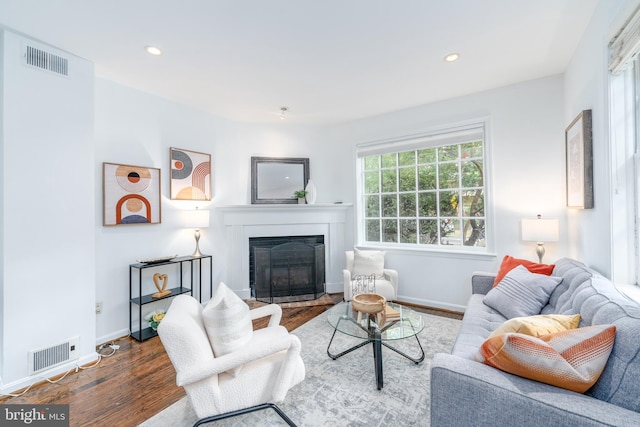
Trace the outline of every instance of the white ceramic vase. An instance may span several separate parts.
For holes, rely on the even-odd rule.
[[[317,195],[317,191],[315,185],[311,179],[309,179],[307,185],[305,189],[307,192],[306,196],[306,200],[308,204],[315,204],[316,199]]]

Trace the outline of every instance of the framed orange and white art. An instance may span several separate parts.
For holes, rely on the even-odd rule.
[[[170,152],[171,165],[170,170],[170,200],[211,200],[212,195],[211,184],[211,155],[209,154],[171,147]]]
[[[103,222],[104,226],[132,224],[157,224],[161,222],[161,202],[160,169],[156,168],[109,163],[105,162],[103,166]]]

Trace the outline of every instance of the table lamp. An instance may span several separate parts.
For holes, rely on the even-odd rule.
[[[195,237],[196,245],[195,250],[193,254],[194,257],[199,257],[203,255],[200,251],[199,246],[200,233],[200,229],[209,227],[209,210],[201,210],[196,207],[196,209],[188,212],[187,223],[188,228],[195,228]]]
[[[555,242],[559,240],[559,224],[557,219],[543,219],[541,215],[537,215],[537,219],[522,219],[522,240],[537,242],[536,252],[540,263],[542,263],[542,259],[545,253],[544,242]]]

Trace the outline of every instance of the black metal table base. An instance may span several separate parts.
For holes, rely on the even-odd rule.
[[[270,408],[274,410],[288,425],[292,427],[296,427],[296,424],[276,405],[272,403],[266,403],[243,409],[225,413],[204,418],[197,421],[194,425],[194,427],[213,422],[220,420],[229,418],[248,413]]]
[[[368,329],[356,322],[350,316],[345,316],[339,320],[333,333],[327,348],[327,353],[331,359],[335,360],[370,343],[373,344],[373,354],[377,389],[381,390],[384,384],[383,377],[382,350],[383,345],[418,365],[425,359],[425,354],[417,335],[414,335],[420,349],[420,356],[417,358],[412,357],[392,346],[382,341],[381,337],[381,333],[397,322],[392,322],[381,329],[377,328],[371,324],[371,318],[368,319]],[[361,328],[368,333],[368,339],[348,349],[337,354],[332,354],[330,348],[338,328],[339,324],[341,320],[347,320],[355,323]]]

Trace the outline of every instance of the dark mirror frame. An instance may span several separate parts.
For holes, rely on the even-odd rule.
[[[260,183],[258,177],[258,165],[266,163],[289,165],[294,164],[298,164],[303,166],[303,174],[302,181],[304,184],[302,189],[307,185],[310,176],[309,167],[309,158],[297,158],[275,157],[251,157],[251,204],[298,204],[297,198],[293,198],[293,194],[285,195],[283,193],[282,198],[259,198]]]

